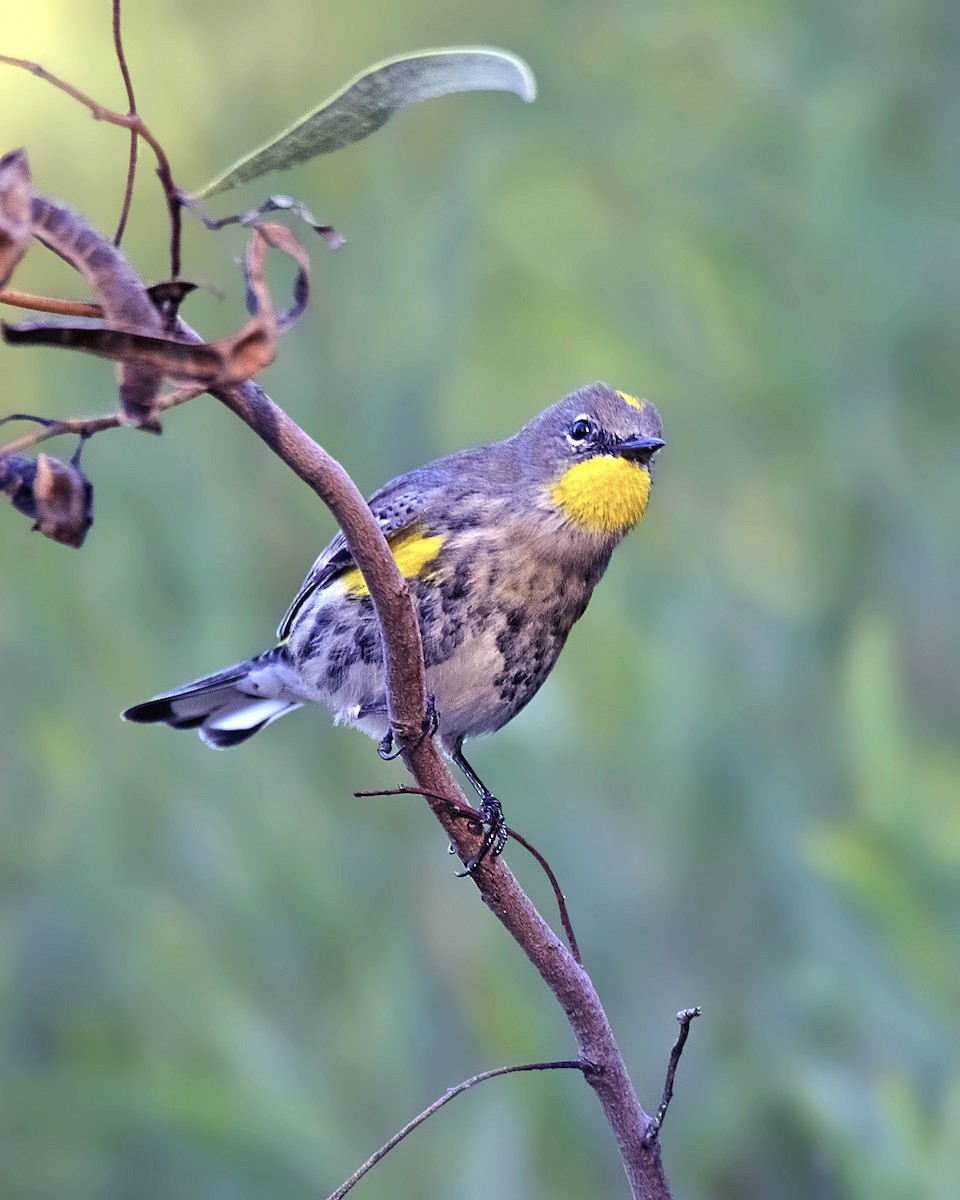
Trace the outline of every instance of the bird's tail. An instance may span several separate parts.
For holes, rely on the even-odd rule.
[[[262,654],[128,709],[121,714],[124,719],[140,723],[165,723],[176,729],[196,729],[201,739],[209,746],[222,749],[238,745],[279,717],[302,705],[286,684],[291,669],[286,656],[285,647],[281,645]]]

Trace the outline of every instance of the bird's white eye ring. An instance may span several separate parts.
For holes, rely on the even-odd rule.
[[[595,432],[595,428],[593,422],[585,415],[581,415],[572,422],[568,430],[567,437],[574,444],[582,444],[593,436]]]

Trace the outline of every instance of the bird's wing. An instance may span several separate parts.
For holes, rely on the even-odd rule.
[[[371,497],[369,504],[382,532],[388,541],[423,522],[436,488],[430,478],[420,478],[420,472],[413,472],[387,484]],[[278,637],[282,640],[287,637],[294,619],[308,598],[339,576],[355,568],[355,563],[342,532],[338,532],[316,560],[287,611],[278,629]]]

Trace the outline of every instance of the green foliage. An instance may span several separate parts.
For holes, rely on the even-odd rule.
[[[695,1200],[952,1199],[960,1173],[958,632],[960,508],[956,253],[960,37],[953,0],[756,4],[748,0],[459,6],[438,3],[273,6],[206,0],[201,4],[129,5],[124,24],[140,103],[186,184],[241,155],[329,81],[409,45],[492,39],[519,50],[535,68],[542,98],[529,108],[497,95],[417,107],[375,137],[285,176],[282,186],[349,238],[343,250],[314,254],[315,301],[263,383],[368,489],[455,446],[505,434],[569,388],[598,377],[655,401],[668,438],[645,524],[624,543],[546,688],[522,716],[471,756],[498,788],[510,820],[548,855],[562,882],[585,954],[645,1101],[656,1103],[678,1007],[700,1002],[663,1140],[675,1193]],[[97,491],[97,520],[79,554],[29,534],[19,513],[0,509],[0,1192],[6,1200],[316,1197],[449,1084],[494,1064],[571,1054],[570,1035],[548,996],[449,862],[441,834],[415,800],[353,800],[352,790],[400,781],[365,738],[301,711],[232,753],[214,754],[189,735],[121,725],[120,708],[263,647],[332,524],[310,495],[211,400],[172,413],[161,439],[125,431],[92,440],[82,462]],[[363,1196],[623,1196],[622,1173],[591,1094],[563,1075],[487,1083],[449,1106],[363,1183]],[[0,74],[7,146],[26,145],[38,186],[113,227],[125,170],[126,140],[25,74]],[[36,58],[95,95],[122,103],[107,32],[84,4],[12,10],[5,51]],[[90,359],[7,349],[2,356],[7,409],[61,415],[101,411],[116,397],[109,368]],[[242,234],[187,228],[190,274],[234,290]],[[165,272],[163,209],[145,168],[128,248],[150,279]],[[238,326],[243,305],[198,294],[185,314],[211,338]],[[64,267],[31,253],[16,280],[25,288],[77,289]],[[508,858],[548,912],[549,893],[515,847]],[[254,183],[225,212],[264,200]]]

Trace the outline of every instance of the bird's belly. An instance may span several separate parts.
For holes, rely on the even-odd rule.
[[[502,672],[503,659],[496,645],[496,636],[492,630],[488,634],[481,631],[469,637],[444,661],[428,667],[426,673],[426,689],[433,696],[438,718],[438,733],[441,741],[452,744],[460,739],[492,732],[501,727],[518,709],[511,705],[496,682]]]
[[[439,723],[438,731],[441,741],[451,746],[460,740],[496,731],[514,717],[532,698],[544,681],[555,663],[567,632],[560,634],[535,622],[518,629],[508,629],[502,620],[492,614],[482,626],[474,628],[448,657],[439,662],[427,662],[426,689],[434,698]]]
[[[423,641],[427,692],[434,697],[440,740],[447,746],[500,729],[532,699],[552,669],[573,623],[581,614],[596,578],[603,570],[573,576],[558,564],[530,561],[484,588],[477,579],[489,569],[489,561],[480,557],[465,584],[454,573],[430,582],[418,581],[413,594]],[[387,732],[386,697],[379,629],[370,599],[331,594],[328,601],[302,616],[291,631],[289,649],[301,679],[302,698],[327,705],[339,721],[351,724],[378,738]]]

